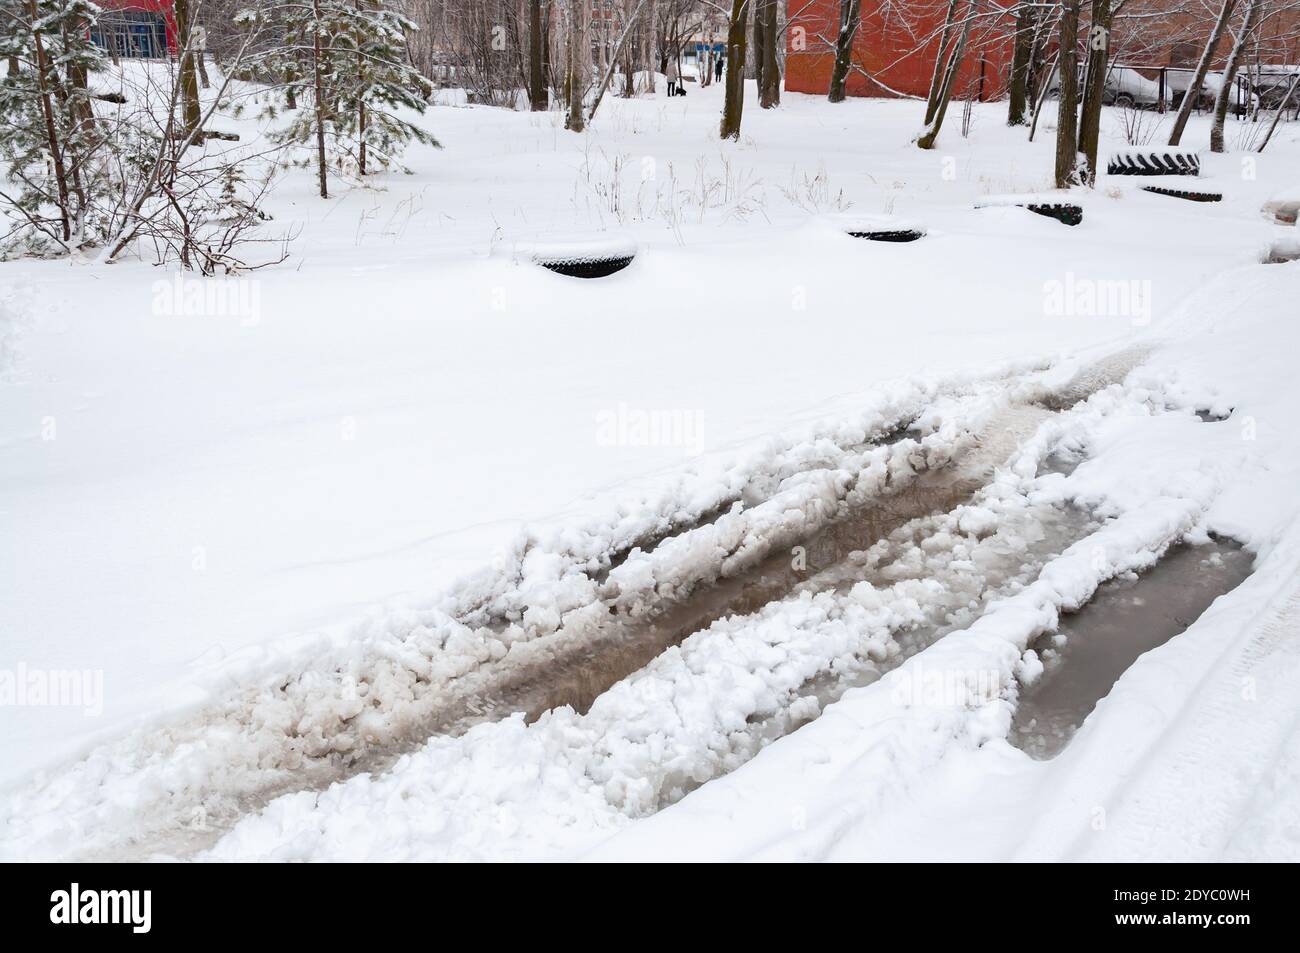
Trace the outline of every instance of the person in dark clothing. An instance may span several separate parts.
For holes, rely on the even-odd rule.
[[[715,67],[715,79],[720,82],[723,78],[724,68],[724,61],[722,57],[719,57],[716,62]]]

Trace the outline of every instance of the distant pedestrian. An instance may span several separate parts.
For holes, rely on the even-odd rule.
[[[724,61],[722,57],[719,57],[715,65],[715,79],[720,82],[723,78],[724,66]]]
[[[672,97],[676,95],[680,76],[677,64],[675,58],[670,58],[666,67],[665,75],[668,87],[668,96]]]

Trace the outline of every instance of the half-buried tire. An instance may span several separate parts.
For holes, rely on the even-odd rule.
[[[851,237],[873,241],[888,242],[911,242],[924,237],[925,232],[911,229],[895,230],[886,229],[884,230],[852,231],[847,232]]]
[[[916,241],[926,236],[927,232],[924,226],[912,220],[888,215],[858,215],[849,213],[820,216],[822,220],[839,231],[854,238],[878,242],[901,243]]]
[[[636,257],[637,247],[634,243],[619,239],[596,239],[560,242],[519,243],[512,248],[515,261],[528,261],[558,274],[581,279],[590,279],[606,277],[626,269]]]
[[[1018,207],[1055,220],[1069,226],[1076,226],[1082,223],[1084,212],[1082,205],[1061,201],[1051,194],[1037,194],[1033,195],[988,196],[976,203],[976,209],[993,208]]]
[[[634,259],[634,255],[617,255],[613,256],[565,258],[536,258],[536,262],[548,270],[571,277],[588,279],[605,277],[625,269]]]
[[[1083,210],[1081,206],[1067,203],[1032,203],[1024,206],[1030,211],[1053,219],[1069,226],[1078,226],[1083,220]]]
[[[1165,187],[1151,185],[1142,187],[1142,191],[1196,202],[1209,203],[1222,201],[1223,197],[1222,193],[1214,192],[1199,189],[1195,190],[1184,188]]]

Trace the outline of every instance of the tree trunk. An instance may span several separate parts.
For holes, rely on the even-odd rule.
[[[1038,94],[1045,86],[1045,77],[1050,72],[1049,59],[1054,62],[1054,57],[1049,57],[1048,52],[1050,37],[1055,21],[1041,11],[1035,11],[1027,78],[1027,96],[1036,102],[1030,104],[1030,109],[1035,109]]]
[[[195,46],[194,57],[200,82],[202,89],[209,89],[211,84],[206,68],[206,49],[207,33],[205,28],[200,24],[196,24],[192,30],[192,34],[195,38]]]
[[[365,102],[362,98],[358,103],[358,134],[359,138],[358,159],[358,174],[364,177],[367,173],[367,145],[366,141],[367,117]]]
[[[181,52],[179,65],[184,135],[188,136],[199,125],[201,113],[198,81],[192,46],[190,0],[175,0],[174,9],[177,31],[177,39]],[[196,137],[195,142],[201,141],[201,137]]]
[[[1029,143],[1034,141],[1042,109],[1050,84],[1050,75],[1055,69],[1057,58],[1053,57],[1044,63],[1040,73],[1040,78],[1037,83],[1031,122],[1028,137]]]
[[[1223,5],[1178,111],[1169,140],[1169,146],[1178,146],[1191,114],[1194,109],[1218,46],[1227,30],[1228,24],[1235,9],[1236,0],[1223,0]]]
[[[1220,153],[1225,152],[1224,137],[1224,128],[1236,75],[1245,56],[1246,49],[1257,24],[1261,5],[1260,0],[1249,0],[1247,6],[1241,31],[1237,37],[1224,72],[1221,86],[1216,97],[1210,141],[1211,152]]]
[[[1008,126],[1018,126],[1027,124],[1026,113],[1036,20],[1036,10],[1030,4],[1030,0],[1021,0],[1017,8],[1009,100]]]
[[[322,48],[319,27],[321,20],[320,0],[312,0],[316,25],[313,29],[313,75],[319,194],[323,198],[328,198],[325,137],[326,108],[321,64]]]
[[[546,111],[550,105],[545,78],[542,50],[544,41],[542,22],[542,0],[529,0],[529,77],[528,92],[531,111]]]
[[[358,176],[366,176],[367,153],[366,136],[367,121],[365,101],[365,85],[364,81],[365,59],[363,52],[359,49],[357,53],[356,62],[358,86],[362,89],[357,101],[358,143]],[[362,0],[355,0],[354,8],[359,15],[362,8]]]
[[[1078,115],[1078,30],[1082,0],[1064,0],[1060,26],[1059,82],[1059,105],[1055,165],[1055,180],[1057,188],[1068,188],[1077,183],[1078,147],[1077,125]]]
[[[566,120],[566,129],[576,132],[582,132],[585,128],[585,121],[583,101],[586,85],[585,67],[586,55],[586,17],[588,9],[586,0],[569,0],[570,28],[568,40],[567,83],[569,91],[568,112]]]
[[[939,94],[945,74],[944,66],[951,49],[951,39],[960,0],[950,0],[943,27],[940,34],[938,47],[927,99],[927,106],[924,123],[927,127],[931,124],[937,111]]]
[[[861,0],[841,0],[839,30],[837,37],[828,97],[829,101],[834,103],[843,102],[846,97],[846,83],[852,60],[852,47],[861,23]]]
[[[543,12],[542,29],[542,56],[544,83],[548,92],[548,109],[550,92],[555,88],[552,56],[553,52],[551,40],[552,36],[552,7],[548,6]]]
[[[738,140],[740,135],[744,96],[747,43],[747,22],[751,0],[733,0],[729,23],[726,51],[724,108],[720,128],[720,138]]]
[[[982,0],[973,0],[968,5],[960,34],[948,42],[950,51],[938,89],[931,89],[930,102],[934,105],[928,110],[927,125],[916,141],[919,148],[927,150],[932,149],[936,143],[965,53],[975,18],[979,11]],[[950,25],[946,24],[944,34],[948,34]],[[956,8],[955,2],[950,9],[950,15]]]
[[[750,0],[754,6],[750,45],[752,51],[753,73],[757,88],[761,93],[764,83],[764,76],[766,68],[766,42],[765,37],[766,23],[766,8],[769,0]]]
[[[637,43],[634,35],[629,35],[628,40],[624,48],[624,63],[623,68],[625,75],[625,82],[622,94],[625,98],[632,98],[635,94],[636,56]],[[631,24],[629,24],[630,34],[634,34]],[[635,13],[632,20],[635,21]]]
[[[1099,146],[1099,130],[1108,62],[1109,48],[1113,17],[1112,0],[1092,0],[1091,19],[1092,24],[1089,36],[1088,47],[1087,85],[1085,90],[1079,131],[1078,152],[1084,155],[1086,164],[1082,176],[1083,182],[1091,187],[1095,184]]]
[[[49,68],[41,32],[36,26],[40,20],[36,0],[28,0],[28,7],[33,27],[33,43],[36,60],[36,78],[47,135],[47,141],[55,176],[63,239],[66,243],[72,237],[69,214],[69,197],[65,164],[57,133],[53,108],[49,90]]]
[[[658,5],[657,0],[651,0],[646,29],[644,35],[644,62],[647,68],[647,93],[656,94],[656,86],[655,43]]]
[[[90,99],[87,70],[83,65],[69,63],[66,68],[70,96],[69,113],[78,131],[94,123],[94,114]],[[80,30],[85,34],[88,30],[88,23],[83,19],[79,19],[75,28]],[[65,48],[70,48],[69,38],[65,30],[63,39]]]
[[[778,0],[762,0],[761,14],[764,21],[763,39],[764,45],[762,78],[759,85],[761,109],[775,108],[780,103],[781,75],[778,51],[779,27],[778,15],[779,11]]]

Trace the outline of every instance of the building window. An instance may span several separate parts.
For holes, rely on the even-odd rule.
[[[121,58],[161,58],[167,56],[166,27],[162,14],[140,11],[119,10],[103,12],[91,33],[92,42]]]

